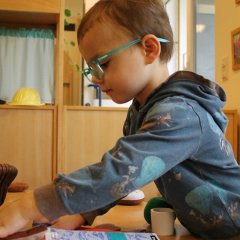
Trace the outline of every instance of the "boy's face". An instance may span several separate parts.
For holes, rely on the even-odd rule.
[[[144,90],[147,86],[151,79],[151,69],[145,59],[146,54],[141,43],[130,47],[116,53],[100,62],[99,64],[104,71],[104,77],[100,80],[95,77],[92,78],[92,81],[100,86],[101,90],[107,94],[111,99],[117,103],[124,103],[135,97],[141,102],[145,100],[146,94]],[[82,54],[87,63],[91,66],[91,62],[109,52],[133,40],[121,27],[108,23],[97,23],[87,31],[84,37],[80,42],[79,47]]]

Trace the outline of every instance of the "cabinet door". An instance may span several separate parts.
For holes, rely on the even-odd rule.
[[[70,172],[90,164],[95,163],[100,161],[104,153],[115,145],[117,139],[122,136],[123,123],[126,117],[127,109],[110,108],[67,106],[64,109],[64,127],[63,125],[64,133],[64,144],[63,146],[64,152],[62,161],[58,162],[58,172]]]
[[[31,188],[39,186],[52,182],[53,161],[54,155],[54,146],[53,142],[54,134],[53,126],[54,118],[54,113],[53,109],[42,109],[38,110],[24,109],[0,109],[0,126],[1,130],[0,147],[0,163],[8,163],[14,165],[18,170],[18,174],[16,180],[29,184]]]

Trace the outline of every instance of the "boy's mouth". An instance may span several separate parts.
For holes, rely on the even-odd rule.
[[[103,92],[107,94],[112,90],[110,89],[102,89],[102,93]]]

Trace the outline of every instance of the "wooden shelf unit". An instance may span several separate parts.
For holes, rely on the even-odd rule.
[[[18,106],[0,105],[0,125],[1,129],[0,152],[0,163],[6,162],[15,165],[18,169],[18,175],[16,180],[27,182],[31,187],[36,187],[49,182],[53,179],[57,171],[57,143],[61,144],[61,128],[62,124],[59,124],[62,118],[63,88],[63,67],[64,23],[64,0],[0,0],[0,26],[10,27],[39,28],[49,28],[54,30],[55,34],[54,84],[54,95],[55,99],[53,105],[49,105],[36,107],[24,106]]]

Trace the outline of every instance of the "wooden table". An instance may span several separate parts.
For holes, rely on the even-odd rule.
[[[146,204],[145,202],[140,203],[142,204],[132,206],[120,205],[116,206],[110,210],[104,215],[97,217],[93,223],[93,226],[97,226],[105,224],[112,224],[118,227],[123,231],[151,231],[150,225],[146,222],[143,215],[143,211]],[[201,238],[197,238],[182,230],[182,226],[177,220],[175,224],[177,230],[175,236],[161,236],[159,240],[198,240]],[[9,204],[17,199],[21,197],[22,193],[8,193],[5,201],[3,207]]]

